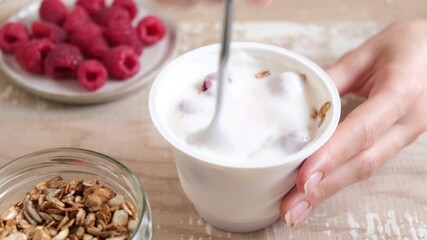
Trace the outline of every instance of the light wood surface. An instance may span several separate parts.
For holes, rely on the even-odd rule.
[[[229,233],[215,229],[201,220],[184,194],[180,186],[170,146],[164,141],[151,123],[147,106],[149,86],[130,96],[114,102],[90,106],[74,106],[51,103],[27,93],[10,83],[4,75],[0,72],[0,165],[24,154],[43,149],[58,147],[79,147],[101,152],[120,160],[139,176],[149,197],[153,214],[154,239],[187,239],[191,240],[214,239],[427,239],[427,136],[423,136],[399,153],[373,177],[366,181],[349,187],[326,201],[315,210],[307,221],[298,228],[289,228],[278,222],[264,230],[246,234]],[[395,20],[427,16],[427,2],[423,0],[364,0],[354,1],[332,0],[276,0],[269,8],[263,9],[244,6],[241,2],[237,8],[235,31],[235,40],[253,41],[270,43],[291,49],[304,55],[324,67],[334,62],[340,55],[356,46]],[[218,6],[202,4],[193,8],[172,7],[163,4],[169,0],[158,0],[166,12],[176,19],[179,37],[177,49],[179,53],[217,41],[220,10]],[[0,0],[0,19],[1,23],[28,0]],[[344,114],[359,103],[360,99],[351,96],[343,98]]]

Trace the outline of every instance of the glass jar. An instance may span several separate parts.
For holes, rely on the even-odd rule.
[[[105,155],[88,150],[72,148],[57,148],[37,152],[26,155],[12,161],[0,168],[0,213],[4,211],[14,203],[23,200],[27,193],[33,189],[36,184],[50,179],[55,176],[61,176],[65,181],[78,180],[89,178],[98,180],[104,185],[109,187],[133,203],[140,217],[138,225],[132,236],[128,239],[136,240],[147,239],[152,239],[152,225],[151,212],[148,200],[142,185],[136,176],[125,166],[121,163]]]

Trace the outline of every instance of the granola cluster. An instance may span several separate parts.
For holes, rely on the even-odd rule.
[[[100,184],[99,180],[89,179],[75,181],[65,182],[60,176],[56,176],[48,181],[42,182],[36,185],[26,196],[23,200],[15,204],[1,214],[0,219],[0,239],[9,240],[25,240],[29,239],[38,240],[121,240],[128,239],[136,228],[139,221],[139,217],[133,204],[121,195],[116,193],[112,189]]]
[[[319,110],[315,109],[313,109],[312,118],[318,121],[318,127],[320,127],[323,123],[326,117],[326,113],[328,112],[331,107],[331,102],[327,101],[321,106]]]

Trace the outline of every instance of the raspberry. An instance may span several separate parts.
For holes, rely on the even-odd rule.
[[[94,16],[101,10],[104,8],[105,8],[105,0],[77,0],[76,5],[76,6],[80,6],[84,8],[89,15]]]
[[[0,49],[7,53],[13,53],[15,50],[20,44],[28,41],[29,37],[27,30],[23,24],[18,22],[9,22],[11,23],[7,23],[0,28]]]
[[[120,21],[128,21],[130,25],[131,20],[128,12],[122,8],[118,7],[110,7],[100,10],[96,16],[96,20],[99,24],[103,26],[109,26],[107,25],[111,22]]]
[[[280,96],[291,96],[294,94],[299,94],[303,91],[304,85],[304,76],[301,74],[293,72],[287,71],[285,71],[269,79],[268,78],[267,86],[273,95],[274,94]]]
[[[43,0],[39,9],[39,14],[41,19],[47,21],[55,23],[59,25],[63,23],[67,16],[67,8],[64,3],[60,0]]]
[[[72,32],[71,37],[71,42],[76,45],[80,45],[81,44],[85,45],[90,43],[89,42],[93,40],[91,39],[97,38],[103,36],[102,32],[102,28],[98,25],[94,23],[90,23],[88,24],[82,25],[77,28]]]
[[[47,75],[55,79],[66,78],[71,78],[76,76],[77,70],[80,65],[83,61],[83,57],[79,49],[75,46],[68,44],[62,43],[57,45],[53,49],[48,55],[45,61],[45,71]]]
[[[118,46],[108,50],[105,54],[103,60],[104,65],[108,69],[110,76],[118,79],[123,80],[133,76],[138,72],[140,65],[139,60],[137,56],[134,52],[133,49],[127,46]]]
[[[140,37],[144,44],[149,45],[153,44],[161,40],[164,36],[166,32],[166,28],[161,19],[153,15],[149,15],[140,20],[137,26],[137,31]]]
[[[128,45],[133,48],[136,54],[140,56],[142,54],[144,46],[141,40],[136,32],[137,31],[134,31],[129,40]]]
[[[82,50],[87,57],[92,58],[102,59],[102,58],[105,53],[109,48],[108,44],[104,37],[100,36],[102,37],[96,38],[95,37],[91,43],[90,41],[90,44],[84,47]]]
[[[219,76],[218,72],[214,72],[205,76],[203,80],[202,88],[202,92],[205,92],[209,95],[215,94],[217,90],[217,82],[219,78]],[[228,75],[227,73],[228,83],[232,83],[233,82],[233,78],[229,73]]]
[[[207,109],[206,102],[201,101],[201,99],[197,98],[188,98],[190,99],[185,99],[178,103],[178,110],[183,113],[186,114],[196,114],[204,112],[206,112]]]
[[[105,29],[104,34],[109,43],[113,46],[126,45],[132,47],[137,55],[141,55],[143,49],[143,45],[136,31],[129,22],[123,21],[111,21]]]
[[[107,42],[103,36],[101,27],[94,23],[89,23],[91,24],[86,24],[76,28],[72,33],[71,38],[71,42],[77,46],[87,57],[92,58],[101,58],[105,52],[109,47]]]
[[[37,21],[32,24],[32,32],[34,37],[37,38],[46,38],[56,43],[65,41],[67,36],[65,31],[61,28],[55,24],[49,22],[43,21]]]
[[[90,22],[91,20],[87,12],[83,8],[79,6],[75,6],[75,7],[67,17],[63,25],[64,30],[68,32],[72,32],[73,31],[80,26]]]
[[[80,85],[86,89],[90,91],[94,91],[102,87],[106,81],[107,79],[107,71],[104,65],[100,62],[96,60],[87,60],[78,68],[77,75],[77,79]]]
[[[215,83],[213,82],[218,80],[218,74],[217,72],[213,72],[215,73],[208,74],[204,79],[202,87],[202,91],[204,92],[208,91],[213,85]]]
[[[290,154],[295,153],[299,151],[303,148],[311,141],[312,137],[309,132],[304,131],[300,130],[296,130],[285,136],[283,136],[279,139],[279,143],[284,151],[285,151]]]
[[[76,4],[79,5],[85,9],[90,15],[94,15],[100,10],[104,8],[105,8],[105,0],[78,0]]]
[[[132,0],[114,0],[112,6],[119,7],[123,8],[124,9],[129,12],[130,18],[130,19],[134,19],[138,12],[137,7],[134,1]]]
[[[54,48],[54,44],[50,40],[46,39],[34,39],[22,44],[16,51],[15,54],[16,61],[26,70],[32,73],[40,74],[44,72],[44,62],[47,56],[52,50]]]

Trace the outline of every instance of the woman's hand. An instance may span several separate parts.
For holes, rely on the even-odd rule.
[[[298,173],[296,186],[283,198],[280,211],[282,218],[289,226],[294,226],[302,222],[316,206],[335,193],[352,184],[369,178],[401,149],[412,142],[427,129],[427,19],[397,23],[392,25],[356,49],[343,56],[338,62],[326,71],[335,83],[341,95],[348,93],[354,93],[368,99],[347,116],[327,143],[314,154],[305,160]]]

